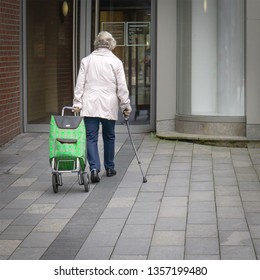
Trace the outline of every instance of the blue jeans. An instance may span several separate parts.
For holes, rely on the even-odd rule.
[[[89,163],[90,171],[96,168],[97,172],[101,170],[99,153],[98,148],[98,144],[99,124],[102,123],[102,135],[104,146],[104,165],[105,169],[114,169],[115,165],[114,166],[115,144],[115,125],[116,121],[110,120],[94,117],[85,117],[84,120],[86,128],[87,148],[87,158]]]

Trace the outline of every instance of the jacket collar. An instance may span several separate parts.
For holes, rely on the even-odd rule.
[[[113,56],[112,50],[111,52],[109,49],[105,48],[99,48],[93,51],[93,53],[97,55],[109,55]]]

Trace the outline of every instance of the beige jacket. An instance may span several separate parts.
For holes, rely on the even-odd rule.
[[[122,113],[126,109],[131,110],[129,95],[122,61],[118,58],[109,50],[105,48],[99,48],[86,57],[82,59],[74,92],[73,107],[80,107],[82,116],[95,117],[103,118],[111,120],[118,120],[118,110],[120,105]]]

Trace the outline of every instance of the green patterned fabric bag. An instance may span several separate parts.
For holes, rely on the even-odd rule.
[[[80,161],[81,170],[85,170],[86,156],[86,134],[84,121],[82,117],[76,116],[51,116],[50,126],[49,145],[49,151],[50,165],[54,157],[56,165],[55,169],[61,171],[70,170],[74,170],[76,167],[76,162],[78,157]]]

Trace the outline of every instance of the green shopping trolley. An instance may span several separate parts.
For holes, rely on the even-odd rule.
[[[62,110],[62,115],[52,115],[50,123],[49,148],[49,158],[51,167],[52,175],[52,184],[54,193],[58,193],[58,187],[63,185],[62,178],[62,173],[78,173],[78,182],[80,185],[84,185],[85,191],[88,192],[89,190],[89,176],[85,170],[86,168],[86,134],[84,121],[82,117],[76,115],[72,116],[65,116],[64,114],[65,110],[72,110],[73,112],[73,107],[64,106]]]

